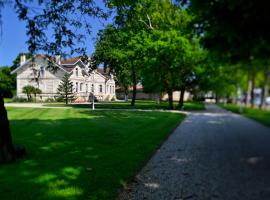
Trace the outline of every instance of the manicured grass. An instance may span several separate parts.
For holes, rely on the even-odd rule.
[[[12,101],[11,98],[4,98],[4,102],[6,103],[10,103]]]
[[[255,108],[245,108],[244,106],[242,112],[240,112],[240,107],[238,105],[230,104],[225,105],[223,104],[218,104],[225,109],[232,111],[232,112],[240,114],[252,119],[253,119],[267,126],[270,126],[270,111],[257,109]]]
[[[148,100],[137,100],[135,106],[135,107],[130,106],[130,102],[119,102],[103,103],[99,103],[95,104],[96,109],[97,108],[110,109],[168,109],[168,103],[163,101],[158,104],[154,101]],[[185,102],[183,111],[184,110],[188,110],[186,111],[195,110],[204,110],[204,104],[201,102]],[[92,106],[88,104],[72,104],[66,105],[62,103],[53,103],[49,104],[44,104],[47,106],[69,106],[77,108],[88,108]],[[177,102],[174,102],[174,105],[175,109],[179,109],[177,107]]]
[[[140,112],[134,111],[130,112],[118,111],[93,111],[86,109],[54,109],[8,108],[8,113],[14,140],[16,144],[23,144],[27,150],[27,157],[15,163],[0,166],[0,199],[5,200],[18,199],[22,200],[65,199],[109,200],[115,198],[119,190],[129,181],[151,156],[164,139],[168,136],[184,117],[184,114],[161,112]]]

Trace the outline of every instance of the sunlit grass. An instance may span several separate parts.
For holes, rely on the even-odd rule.
[[[99,102],[95,104],[96,109],[97,108],[110,109],[157,109],[168,109],[168,102],[162,101],[158,104],[154,101],[150,100],[136,100],[135,107],[130,106],[130,101],[128,102],[115,102],[105,103]],[[184,107],[183,110],[204,110],[205,108],[203,102],[198,102],[188,101],[184,103]],[[65,107],[84,108],[91,108],[91,105],[87,104],[72,104],[66,105],[63,103],[49,103],[44,105],[49,106],[56,106]],[[178,106],[178,102],[174,102],[174,109],[179,110]]]
[[[137,172],[160,144],[184,117],[182,114],[172,113],[146,112],[102,111],[93,111],[86,109],[42,109],[20,108],[8,108],[8,114],[15,143],[24,145],[27,150],[27,154],[26,158],[11,164],[0,166],[0,200],[18,199],[22,200],[35,199],[87,199],[92,200],[96,199],[101,200],[114,199],[121,188],[125,187],[127,183]]]

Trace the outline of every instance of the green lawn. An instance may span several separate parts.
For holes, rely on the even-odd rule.
[[[58,199],[56,200],[73,199],[106,200],[114,199],[117,195],[118,191],[125,186],[150,157],[161,143],[183,119],[184,115],[178,113],[148,112],[100,111],[91,111],[87,109],[43,109],[21,108],[7,108],[14,140],[18,144],[23,144],[27,150],[27,158],[14,163],[0,166],[0,192],[1,200],[9,200],[13,199],[28,200]]]
[[[4,98],[4,102],[7,103],[13,102],[12,101],[12,99],[10,98]]]
[[[235,113],[236,113],[243,115],[247,117],[255,120],[267,126],[270,126],[270,111],[257,109],[255,108],[243,108],[242,112],[240,113],[240,110],[238,105],[230,104],[225,105],[223,104],[218,104],[222,107]]]
[[[130,104],[130,102],[122,102],[102,103],[98,103],[94,106],[97,108],[114,109],[160,109],[168,109],[168,102],[165,102],[163,101],[158,104],[154,101],[148,100],[137,100],[135,106],[136,107],[131,107]],[[184,110],[190,111],[191,110],[204,110],[204,104],[201,102],[185,102],[184,106]],[[68,106],[79,108],[84,108],[88,107],[89,109],[90,105],[88,104],[69,104]],[[67,106],[65,104],[61,103],[48,103],[50,104],[46,104],[46,106]],[[177,102],[174,102],[174,106],[176,110],[177,108]]]

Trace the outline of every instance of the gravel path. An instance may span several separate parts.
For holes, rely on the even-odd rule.
[[[253,121],[235,114],[225,111],[213,105],[208,105],[207,110],[203,113],[190,113],[183,123],[174,132],[136,177],[134,181],[129,186],[127,190],[121,193],[119,199],[124,200],[227,200],[270,200],[270,129]]]

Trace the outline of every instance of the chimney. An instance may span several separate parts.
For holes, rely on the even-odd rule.
[[[55,58],[55,62],[59,65],[61,65],[61,55],[56,55]]]
[[[26,58],[25,54],[22,54],[20,57],[20,65],[22,65],[26,62]]]

